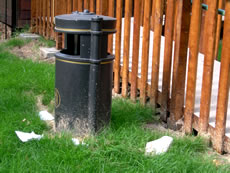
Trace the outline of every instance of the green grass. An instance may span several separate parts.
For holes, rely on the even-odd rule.
[[[172,146],[167,153],[159,156],[150,157],[144,156],[144,150],[146,142],[157,139],[162,136],[171,134],[143,128],[143,124],[150,121],[157,121],[153,111],[149,107],[144,107],[139,104],[134,104],[127,100],[121,99],[113,99],[111,124],[95,136],[86,139],[87,146],[74,146],[72,142],[70,134],[57,134],[50,135],[48,126],[37,117],[36,96],[43,95],[43,103],[48,105],[53,98],[54,84],[54,65],[42,63],[34,62],[30,60],[22,60],[2,49],[0,52],[0,149],[0,172],[15,172],[19,173],[30,172],[61,172],[90,172],[155,172],[165,173],[176,172],[202,172],[210,173],[215,172],[229,172],[230,166],[228,165],[217,167],[212,163],[212,158],[207,157],[206,153],[207,149],[207,145],[200,137],[174,137],[174,141]],[[33,131],[39,134],[44,133],[45,137],[39,141],[31,141],[27,143],[21,143],[15,134],[14,130],[19,130],[27,132]]]
[[[220,61],[221,61],[221,57],[222,49],[222,41],[221,39],[219,44],[218,51],[218,56],[217,60]]]

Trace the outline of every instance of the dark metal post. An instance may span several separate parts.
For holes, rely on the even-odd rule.
[[[97,104],[98,100],[97,96],[98,90],[98,84],[100,80],[99,78],[100,74],[100,61],[98,61],[101,57],[101,48],[102,28],[102,21],[103,19],[97,16],[98,17],[92,18],[91,29],[91,44],[90,59],[96,63],[91,64],[90,68],[89,79],[89,93],[88,97],[89,97],[88,109],[89,113],[88,115],[90,128],[92,131],[93,132],[95,132],[97,129],[96,124],[97,126],[96,120],[97,114],[96,116],[97,108]]]

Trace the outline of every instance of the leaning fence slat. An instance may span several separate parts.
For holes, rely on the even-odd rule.
[[[175,4],[175,0],[168,0],[168,2],[166,12],[165,34],[165,42],[164,57],[163,70],[162,89],[162,94],[161,113],[161,119],[165,121],[166,121],[169,104],[168,106],[169,99],[170,87],[171,78],[172,54],[174,26]]]
[[[217,18],[217,28],[216,33],[215,46],[215,50],[214,57],[217,59],[218,58],[218,54],[220,39],[221,30],[222,26],[222,15],[218,15]],[[223,9],[224,7],[224,0],[219,0],[218,5],[218,9]]]
[[[124,35],[124,44],[123,63],[122,80],[122,95],[123,97],[127,97],[128,91],[128,77],[129,67],[130,45],[130,24],[132,12],[132,0],[125,0],[125,18]]]
[[[214,56],[215,40],[216,34],[217,14],[218,0],[210,0],[212,1],[208,1],[208,10],[206,14],[206,19],[208,19],[209,20],[205,20],[205,25],[204,27],[206,31],[205,34],[205,39],[206,37],[205,44],[205,56],[204,60],[203,77],[201,95],[200,111],[199,130],[200,133],[206,133],[208,129],[209,120],[210,108],[211,96],[212,84],[213,74]]]
[[[66,3],[67,7],[67,12],[68,14],[72,13],[72,2],[71,1],[73,0],[67,0],[67,5]]]
[[[148,71],[149,53],[149,48],[150,30],[150,22],[151,4],[151,0],[146,0],[144,4],[145,4],[144,9],[145,9],[144,16],[144,20],[143,37],[143,43],[142,54],[141,71],[141,79],[140,96],[140,100],[141,104],[145,104],[146,103],[147,93],[147,89]]]
[[[161,0],[155,0],[155,10],[154,19],[155,17],[154,26],[154,35],[153,48],[152,67],[151,82],[150,99],[150,103],[153,108],[155,108],[156,107],[157,99],[158,88],[159,74],[160,54],[161,46],[162,23],[163,19],[163,3],[165,3]]]
[[[218,99],[217,104],[216,121],[215,132],[214,143],[214,147],[219,153],[223,153],[224,149],[224,140],[226,128],[226,121],[227,115],[228,101],[229,93],[230,75],[230,36],[229,38],[230,32],[230,0],[226,1],[226,11],[224,27],[223,47],[222,50],[221,62],[220,77],[219,84]]]
[[[114,0],[109,0],[108,15],[112,17],[114,17]],[[113,52],[113,35],[109,35],[108,38],[108,51],[111,55]]]
[[[140,13],[141,9],[142,0],[135,0],[134,3],[134,31],[132,31],[136,34],[133,34],[133,47],[132,64],[131,81],[131,100],[134,101],[136,100],[137,94],[137,82],[138,68],[139,50],[140,44],[139,46],[140,36],[140,31],[141,17]]]
[[[123,3],[121,2],[124,0],[117,0],[116,9],[116,16],[117,20],[116,29],[117,30],[116,35],[116,42],[115,53],[115,57],[114,74],[114,91],[117,93],[121,92],[120,91],[120,66],[121,50],[121,38],[122,16],[122,7]]]
[[[190,19],[191,5],[191,1],[189,0],[178,0],[177,3],[178,3],[177,10],[178,10],[177,15],[176,32],[175,49],[174,60],[173,71],[172,92],[172,99],[170,107],[170,124],[174,124],[177,121],[182,118],[183,114],[184,99],[185,87],[186,67],[187,63],[187,57],[188,43],[189,35]]]
[[[96,0],[96,14],[102,14],[102,0]]]
[[[199,49],[200,35],[202,8],[202,0],[194,0],[193,3],[192,10],[192,14],[191,21],[189,39],[190,37],[189,44],[189,62],[188,69],[187,86],[186,99],[186,103],[184,117],[184,121],[185,131],[188,135],[192,133],[192,124],[194,109],[195,102],[196,84],[197,69],[198,57]]]
[[[151,17],[151,30],[153,31],[154,30],[155,16],[155,8],[156,0],[153,0],[152,3]]]

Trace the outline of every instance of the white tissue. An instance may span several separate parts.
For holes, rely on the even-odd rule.
[[[44,136],[42,135],[38,135],[36,134],[32,131],[31,133],[27,133],[19,131],[15,131],[15,132],[19,139],[23,142],[27,142],[34,139],[39,140]]]
[[[39,111],[39,116],[41,120],[48,121],[54,120],[54,118],[49,112],[45,111],[41,111],[40,113]]]

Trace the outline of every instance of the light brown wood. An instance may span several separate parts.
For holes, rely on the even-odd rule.
[[[174,62],[173,69],[172,90],[172,100],[170,110],[170,121],[171,123],[175,123],[177,121],[182,118],[183,114],[184,99],[185,87],[185,81],[186,71],[187,59],[188,41],[189,35],[190,19],[191,5],[191,1],[189,0],[178,0],[177,3],[178,3],[177,10],[178,10],[177,15],[176,32],[175,47]]]
[[[155,12],[154,16],[155,16],[154,27],[154,31],[153,50],[152,65],[151,84],[150,99],[150,103],[152,108],[156,108],[157,100],[158,87],[159,77],[159,69],[160,59],[161,41],[162,30],[163,12],[163,3],[165,3],[161,0],[155,0]]]
[[[208,20],[205,20],[205,31],[206,29],[205,36],[206,40],[205,41],[206,46],[205,47],[205,56],[204,60],[203,77],[202,84],[201,99],[200,108],[199,133],[206,133],[208,128],[209,120],[210,107],[211,97],[212,84],[213,74],[214,54],[215,42],[216,35],[217,15],[218,0],[209,0],[208,3],[209,8],[206,14],[206,16]]]
[[[194,111],[195,100],[196,90],[197,70],[198,57],[199,49],[200,36],[202,8],[202,0],[194,0],[193,3],[192,10],[192,14],[191,21],[189,39],[190,37],[189,44],[189,60],[188,69],[187,86],[186,99],[186,103],[184,117],[184,121],[185,131],[188,135],[192,133],[192,122]]]
[[[144,9],[145,9],[144,16],[143,36],[143,40],[142,55],[141,72],[141,80],[140,97],[140,101],[143,106],[146,102],[147,94],[147,89],[146,91],[147,85],[148,75],[148,71],[149,53],[149,48],[150,30],[150,22],[151,4],[151,0],[146,0],[144,4],[145,4]]]
[[[112,17],[114,17],[114,0],[109,0],[109,5],[108,3],[109,6],[108,11],[108,15]],[[108,52],[111,54],[113,54],[113,35],[109,35],[108,40]]]
[[[66,7],[67,5],[67,12],[68,14],[72,13],[73,9],[72,11],[72,0],[67,0]]]
[[[218,99],[217,104],[216,121],[215,132],[214,143],[214,147],[218,152],[222,154],[224,150],[224,140],[226,128],[226,121],[227,115],[228,101],[229,93],[230,75],[230,36],[229,38],[230,32],[230,0],[226,0],[226,11],[224,27],[224,32],[223,43],[221,60],[221,64],[220,77],[219,84]]]
[[[42,8],[43,10],[42,2],[44,1],[40,0],[38,1],[40,1],[39,4],[39,34],[42,35]]]
[[[55,39],[54,26],[54,17],[55,9],[54,11],[55,4],[55,0],[51,0],[51,38]]]
[[[155,3],[156,5],[156,0],[152,0],[152,4],[151,15],[151,30],[153,31],[154,30],[155,16],[155,5],[156,7]]]
[[[220,37],[222,25],[222,15],[218,15],[217,18],[217,28],[216,32],[215,47],[215,51],[214,56],[216,60],[218,58],[218,54],[219,50],[218,47],[219,49]],[[226,0],[219,0],[218,4],[218,8],[220,9],[224,9],[224,1]]]
[[[90,7],[89,8],[90,12],[95,12],[95,1],[94,0],[90,0],[89,5]],[[115,0],[110,0],[113,1]],[[114,8],[114,5],[113,6]]]
[[[84,0],[84,9],[90,10],[89,9],[89,0]]]
[[[78,0],[78,5],[77,6],[78,10],[76,11],[82,12],[83,10],[83,0]]]
[[[121,36],[122,16],[122,4],[123,6],[122,0],[117,0],[116,9],[117,20],[116,29],[117,30],[116,35],[116,39],[115,56],[114,73],[114,89],[115,93],[119,93],[120,91],[120,65],[121,49]]]
[[[96,0],[96,14],[102,14],[102,0]]]
[[[124,35],[124,42],[123,59],[123,65],[122,82],[122,95],[123,97],[127,97],[128,93],[128,77],[129,67],[130,45],[130,26],[132,11],[132,0],[125,0],[125,18]]]
[[[135,0],[134,3],[134,33],[136,34],[133,34],[133,47],[132,64],[131,82],[131,99],[132,101],[136,101],[137,93],[137,83],[138,67],[139,51],[140,33],[141,17],[140,13],[141,9],[141,5],[142,1],[140,0]]]
[[[167,114],[169,110],[169,99],[170,89],[172,61],[172,57],[173,39],[174,28],[175,8],[175,1],[177,0],[168,0],[168,2],[166,12],[165,34],[165,42],[163,70],[162,89],[162,97],[161,114],[161,119],[165,121],[167,120]]]
[[[72,3],[73,11],[77,11],[78,9],[78,0],[72,0],[73,2]]]

